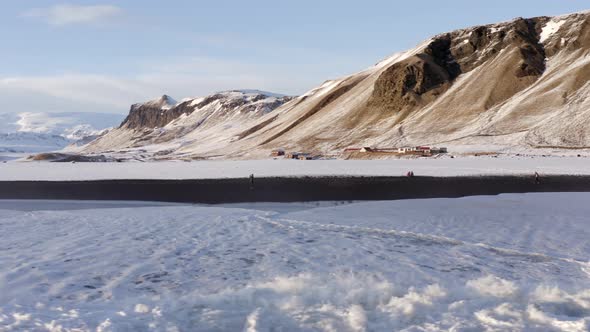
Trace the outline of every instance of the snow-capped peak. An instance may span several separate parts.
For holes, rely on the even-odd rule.
[[[165,94],[160,97],[147,102],[146,103],[138,104],[136,105],[145,105],[147,106],[161,108],[159,109],[166,110],[170,109],[179,103],[173,98],[168,95]]]

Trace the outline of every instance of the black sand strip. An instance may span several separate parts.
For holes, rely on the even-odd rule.
[[[533,176],[528,177],[516,176],[473,177],[291,177],[255,178],[252,186],[250,179],[159,180],[108,180],[84,181],[0,181],[0,199],[98,200],[121,200],[218,204],[225,203],[256,202],[285,202],[359,200],[388,200],[426,198],[458,197],[480,195],[495,195],[503,193],[551,192],[590,192],[590,176],[544,176],[537,185]]]

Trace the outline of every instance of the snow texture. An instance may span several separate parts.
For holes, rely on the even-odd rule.
[[[542,31],[540,38],[540,42],[543,43],[546,41],[559,30],[562,25],[566,23],[566,20],[561,18],[554,18],[546,24]]]
[[[263,95],[269,97],[281,98],[287,96],[283,94],[282,94],[265,91],[258,90],[254,89],[243,89],[239,90],[233,90],[231,91],[238,92],[248,95]],[[219,92],[222,93],[224,92]]]
[[[588,215],[590,194],[535,194],[387,202],[300,204],[265,204],[218,206],[129,207],[74,210],[71,203],[61,203],[63,211],[28,210],[0,210],[0,228],[4,233],[0,248],[0,330],[99,331],[143,330],[173,331],[587,331],[590,326],[590,256]]]
[[[558,175],[590,175],[587,157],[505,157],[501,158],[483,157],[461,157],[463,158],[372,160],[323,160],[305,161],[280,159],[276,160],[221,161],[161,162],[91,163],[79,163],[13,162],[0,165],[0,180],[57,180],[61,181],[74,180],[125,179],[200,179],[223,178],[244,178],[252,174],[259,177],[294,176],[404,176],[410,169],[418,176],[520,175],[529,175],[534,173]]]

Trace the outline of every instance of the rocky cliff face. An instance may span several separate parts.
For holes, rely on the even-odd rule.
[[[543,24],[547,24],[547,18],[537,18],[535,19],[518,19],[501,26],[481,26],[436,36],[422,51],[404,60],[394,64],[381,73],[374,85],[373,93],[368,102],[368,107],[376,110],[395,112],[410,111],[427,105],[451,87],[453,83],[460,75],[468,73],[485,63],[500,58],[503,51],[516,51],[510,62],[510,70],[500,79],[510,84],[510,88],[495,95],[491,103],[486,103],[486,108],[503,101],[525,88],[542,75],[545,70],[545,52],[540,40]]]
[[[246,91],[236,90],[217,93],[209,96],[197,98],[188,98],[179,102],[166,95],[148,102],[132,105],[129,114],[119,127],[93,142],[84,148],[83,152],[99,152],[107,150],[140,149],[145,146],[160,145],[164,149],[166,153],[159,151],[158,156],[166,156],[169,152],[173,152],[192,142],[204,142],[221,133],[228,133],[238,130],[291,100],[292,97],[280,95],[259,91]]]
[[[177,103],[174,99],[167,95],[164,95],[159,98],[145,103],[140,103],[132,105],[129,114],[120,126],[132,129],[162,127],[182,114],[181,108],[175,107]]]
[[[204,109],[215,103],[221,109],[223,113],[233,112],[250,113],[263,113],[270,112],[292,98],[284,95],[279,98],[270,97],[263,92],[245,93],[236,90],[214,94],[203,98],[187,99],[179,103],[169,96],[164,95],[158,99],[144,103],[140,103],[132,105],[129,114],[121,125],[122,128],[135,129],[148,129],[164,127],[176,119],[183,115],[191,115],[194,111]]]

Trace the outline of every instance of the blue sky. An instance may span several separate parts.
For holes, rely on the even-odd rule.
[[[549,16],[590,9],[588,1],[572,0],[418,1],[399,2],[380,0],[348,1],[319,0],[277,1],[230,1],[168,0],[78,1],[21,0],[4,2],[0,14],[0,52],[3,60],[0,65],[0,112],[79,111],[126,113],[130,104],[166,93],[178,99],[229,89],[259,89],[295,95],[307,91],[325,80],[360,71],[392,53],[413,47],[434,34],[470,26],[508,20],[517,17]]]

